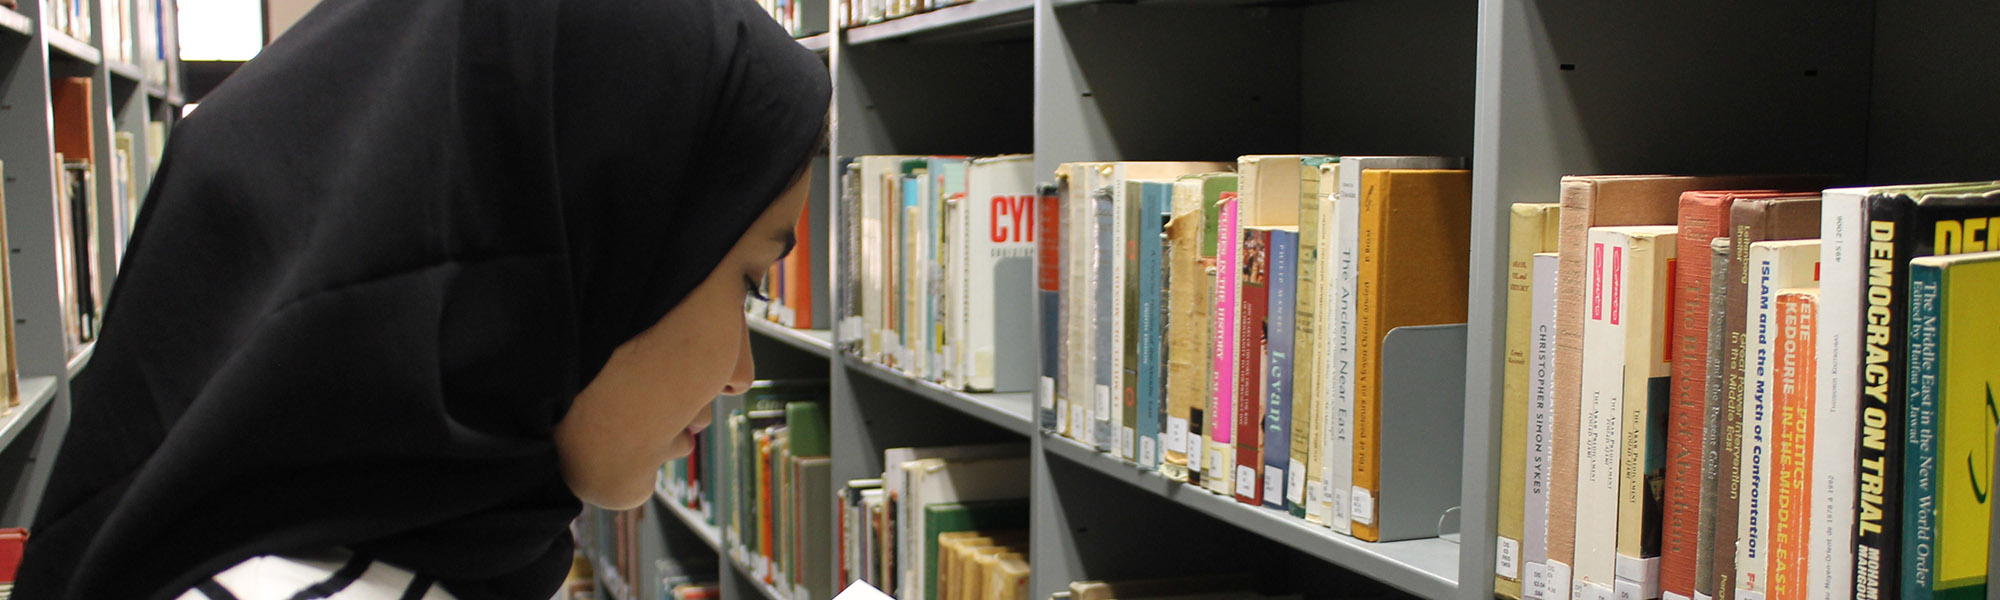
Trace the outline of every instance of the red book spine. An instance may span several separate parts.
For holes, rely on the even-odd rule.
[[[1236,400],[1234,413],[1236,464],[1234,479],[1236,500],[1246,504],[1261,505],[1262,437],[1262,380],[1269,371],[1265,366],[1269,293],[1270,229],[1242,228],[1240,263],[1241,282],[1238,297],[1239,322],[1234,391]]]
[[[1709,260],[1680,260],[1674,276],[1675,301],[1670,305],[1674,353],[1671,362],[1665,482],[1661,567],[1661,591],[1692,598],[1696,587],[1697,545],[1706,397],[1706,376],[1711,267]],[[1678,216],[1677,256],[1706,258],[1712,238],[1724,237],[1732,195],[1689,192],[1680,197]]]

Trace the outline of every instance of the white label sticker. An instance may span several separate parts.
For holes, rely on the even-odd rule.
[[[1042,409],[1053,411],[1055,407],[1054,378],[1050,377],[1040,377],[1038,383],[1037,396]]]
[[[1093,416],[1100,421],[1108,421],[1110,414],[1110,391],[1108,386],[1095,386],[1095,400]]]
[[[1071,405],[1069,426],[1072,438],[1090,444],[1090,428],[1084,414],[1085,404],[1080,402],[1072,402]]]
[[[1283,505],[1284,490],[1282,489],[1284,478],[1284,472],[1280,469],[1266,465],[1264,473],[1264,488],[1262,500],[1265,503],[1275,503],[1281,506]]]
[[[1699,592],[1694,592],[1694,600],[1713,600],[1713,596]]]
[[[1210,449],[1207,461],[1207,471],[1213,473],[1218,477],[1226,477],[1230,471],[1231,461],[1228,460],[1228,449],[1224,448],[1216,447]]]
[[[1575,584],[1579,600],[1615,600],[1617,594],[1611,587],[1598,583],[1587,583],[1579,582]]]
[[[1679,594],[1672,592],[1662,592],[1662,600],[1690,600],[1689,596]]]
[[[1244,497],[1252,497],[1257,493],[1256,484],[1256,471],[1248,465],[1238,465],[1235,474],[1235,494]]]
[[[1766,596],[1764,592],[1751,590],[1738,590],[1737,597],[1746,600],[1764,600]]]
[[[1546,600],[1547,570],[1545,563],[1532,562],[1525,565],[1523,588],[1524,597],[1533,600]]]
[[[1564,563],[1549,560],[1545,600],[1574,600],[1574,589],[1571,582],[1571,567]]]
[[[1352,493],[1351,518],[1356,523],[1364,525],[1373,525],[1375,521],[1374,516],[1375,503],[1372,495],[1372,491],[1365,488],[1354,487]]]
[[[1648,600],[1641,595],[1641,587],[1636,583],[1624,580],[1615,580],[1613,584],[1613,597],[1617,600]]]
[[[810,596],[806,586],[802,584],[796,584],[792,591],[792,596],[794,600],[814,600]]]
[[[1502,535],[1497,540],[1495,572],[1497,576],[1512,580],[1518,580],[1518,553],[1520,545],[1519,541]]]
[[[1302,461],[1294,459],[1289,461],[1286,477],[1286,499],[1289,504],[1302,505],[1305,501],[1306,476],[1304,472],[1305,466]]]
[[[1134,450],[1136,436],[1134,428],[1127,427],[1121,429],[1119,433],[1119,444],[1118,448],[1120,457],[1130,460],[1134,458],[1135,453]]]
[[[1159,463],[1158,456],[1156,451],[1157,445],[1155,438],[1151,437],[1143,437],[1139,439],[1139,464],[1143,467],[1150,469],[1155,469]]]
[[[1185,452],[1190,473],[1196,475],[1200,475],[1203,471],[1203,453],[1199,451],[1199,438],[1193,439]]]
[[[1188,451],[1188,420],[1183,418],[1169,417],[1167,421],[1165,447],[1165,452],[1177,452],[1186,455],[1193,455],[1198,453]]]
[[[1305,502],[1309,518],[1317,518],[1316,522],[1324,522],[1326,497],[1325,486],[1324,482],[1307,482],[1306,487],[1306,497]]]

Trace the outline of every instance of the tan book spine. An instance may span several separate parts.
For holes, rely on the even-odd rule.
[[[1167,353],[1167,414],[1165,422],[1164,458],[1160,472],[1169,480],[1186,482],[1189,474],[1189,449],[1200,453],[1199,438],[1189,436],[1191,420],[1203,405],[1209,364],[1206,348],[1208,321],[1207,300],[1211,287],[1200,257],[1200,243],[1203,215],[1198,204],[1194,209],[1180,212],[1166,225],[1168,244],[1169,314],[1166,333]],[[1195,194],[1199,194],[1199,181],[1194,181]],[[1176,189],[1187,187],[1189,182],[1180,182]]]
[[[1625,293],[1627,327],[1619,462],[1617,550],[1616,574],[1619,586],[1635,586],[1642,591],[1637,597],[1658,597],[1662,499],[1660,491],[1664,481],[1665,422],[1672,363],[1672,338],[1668,335],[1671,307],[1675,297],[1672,278],[1677,252],[1676,236],[1672,233],[1635,237]]]
[[[1291,422],[1289,461],[1286,479],[1285,504],[1293,517],[1308,518],[1306,491],[1309,472],[1313,472],[1311,434],[1318,409],[1316,371],[1317,350],[1313,343],[1319,335],[1316,304],[1320,282],[1316,271],[1318,264],[1317,240],[1320,236],[1318,212],[1319,167],[1309,165],[1299,170],[1298,195],[1299,230],[1296,273],[1293,357],[1294,380],[1290,398]]]
[[[1310,401],[1317,406],[1311,427],[1308,452],[1313,458],[1307,485],[1307,521],[1332,527],[1333,499],[1330,480],[1334,469],[1330,454],[1335,409],[1332,402],[1334,354],[1330,343],[1335,333],[1333,303],[1332,277],[1334,258],[1331,252],[1335,231],[1333,197],[1338,187],[1338,162],[1321,165],[1319,185],[1315,201],[1319,235],[1313,245],[1318,256],[1314,275],[1324,293],[1319,293],[1314,301],[1315,310],[1320,317],[1316,333],[1309,341],[1316,355],[1315,386]]]
[[[1381,347],[1385,335],[1396,327],[1453,323],[1465,321],[1469,251],[1470,171],[1461,170],[1368,170],[1363,172],[1360,233],[1357,264],[1355,437],[1352,524],[1353,537],[1366,541],[1379,541],[1377,522],[1380,485],[1379,454]]]
[[[1528,356],[1531,345],[1533,254],[1554,250],[1556,243],[1558,204],[1515,204],[1511,207],[1507,280],[1507,313],[1503,381],[1503,410],[1500,485],[1495,595],[1511,599],[1521,597],[1523,564],[1521,559],[1524,532],[1528,396]]]

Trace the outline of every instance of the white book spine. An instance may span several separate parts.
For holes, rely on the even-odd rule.
[[[1137,202],[1138,198],[1128,198],[1122,168],[1109,179],[1111,202],[1111,255],[1110,321],[1100,325],[1110,329],[1111,346],[1099,350],[1106,353],[1110,364],[1110,405],[1107,419],[1112,438],[1109,442],[1115,456],[1128,461],[1136,460],[1134,424],[1125,422],[1122,408],[1125,401],[1124,391],[1127,385],[1124,361],[1126,345],[1137,341],[1125,339],[1125,310],[1138,308],[1125,306],[1126,289],[1129,284],[1125,256],[1130,252],[1126,220],[1128,202]]]
[[[1591,230],[1585,249],[1585,291],[1584,357],[1581,386],[1582,408],[1578,431],[1579,448],[1573,583],[1581,589],[1604,585],[1607,590],[1614,583],[1618,524],[1619,460],[1623,429],[1621,420],[1624,396],[1625,345],[1629,320],[1620,313],[1616,296],[1628,286],[1630,239],[1618,231],[1596,228]]]
[[[1772,359],[1778,335],[1776,303],[1779,290],[1814,284],[1818,263],[1818,243],[1810,241],[1753,242],[1748,255],[1746,342],[1744,371],[1745,391],[1739,473],[1743,476],[1739,496],[1738,549],[1736,559],[1737,588],[1741,592],[1766,592],[1771,524],[1772,464],[1771,458],[1776,375]]]
[[[1820,313],[1817,325],[1817,362],[1813,455],[1809,478],[1813,505],[1809,510],[1807,596],[1816,599],[1843,600],[1852,596],[1855,483],[1855,429],[1857,424],[1860,379],[1856,367],[1860,364],[1858,352],[1862,333],[1860,306],[1865,283],[1862,274],[1867,258],[1866,189],[1838,189],[1826,191],[1822,198],[1821,235],[1823,242]]]
[[[1529,420],[1526,438],[1523,535],[1524,557],[1529,577],[1524,586],[1524,594],[1536,598],[1547,598],[1547,524],[1549,501],[1549,471],[1553,461],[1552,445],[1555,429],[1553,405],[1553,365],[1556,304],[1555,289],[1558,271],[1559,257],[1557,253],[1539,253],[1534,256],[1532,270],[1532,313],[1529,355]]]
[[[1006,352],[1029,352],[1030,348],[999,348],[999,326],[1018,327],[1026,324],[1000,324],[997,317],[999,294],[1006,293],[1020,295],[1019,301],[1027,302],[1031,299],[1019,290],[996,289],[996,274],[1002,260],[1034,257],[1034,204],[1036,200],[1031,156],[974,161],[968,175],[968,196],[963,208],[965,227],[961,235],[968,249],[961,260],[963,311],[962,337],[955,342],[958,355],[957,371],[967,387],[979,391],[995,390],[997,376],[996,357]]]
[[[945,259],[943,300],[945,317],[943,343],[943,373],[945,385],[953,389],[967,389],[969,381],[967,356],[973,334],[969,269],[971,265],[970,256],[978,241],[970,237],[974,222],[982,218],[979,203],[973,200],[978,178],[982,175],[975,166],[967,167],[965,184],[968,193],[963,197],[945,197],[943,203],[945,208],[944,223],[947,230],[943,252]]]
[[[1068,431],[1071,438],[1088,445],[1094,445],[1089,408],[1094,403],[1095,373],[1090,360],[1092,340],[1090,323],[1094,314],[1094,294],[1088,286],[1092,255],[1090,241],[1094,227],[1094,206],[1089,187],[1094,179],[1095,165],[1073,165],[1067,188],[1065,230],[1070,242],[1064,259],[1070,266],[1065,299],[1070,311],[1068,321],[1069,342],[1064,359],[1068,365]]]

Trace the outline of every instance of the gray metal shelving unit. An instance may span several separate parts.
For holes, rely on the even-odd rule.
[[[15,10],[0,9],[0,44],[12,50],[0,54],[0,68],[8,71],[0,81],[0,160],[5,170],[4,191],[9,265],[6,285],[14,308],[16,357],[22,402],[0,418],[0,527],[25,526],[32,522],[70,418],[70,381],[89,363],[91,346],[71,347],[63,332],[59,294],[62,270],[57,252],[56,186],[50,93],[52,77],[88,77],[92,79],[93,163],[98,201],[101,271],[107,288],[115,278],[118,256],[124,244],[113,202],[112,160],[117,133],[132,133],[137,189],[145,190],[151,171],[146,151],[149,121],[164,121],[170,126],[179,117],[180,99],[174,0],[163,0],[167,76],[156,80],[147,74],[152,62],[132,51],[140,63],[109,59],[104,49],[105,18],[100,17],[91,39],[78,39],[59,31],[43,16],[44,2],[23,0]],[[110,0],[87,1],[92,13],[102,15]],[[133,2],[131,19],[136,24],[138,5]]]

